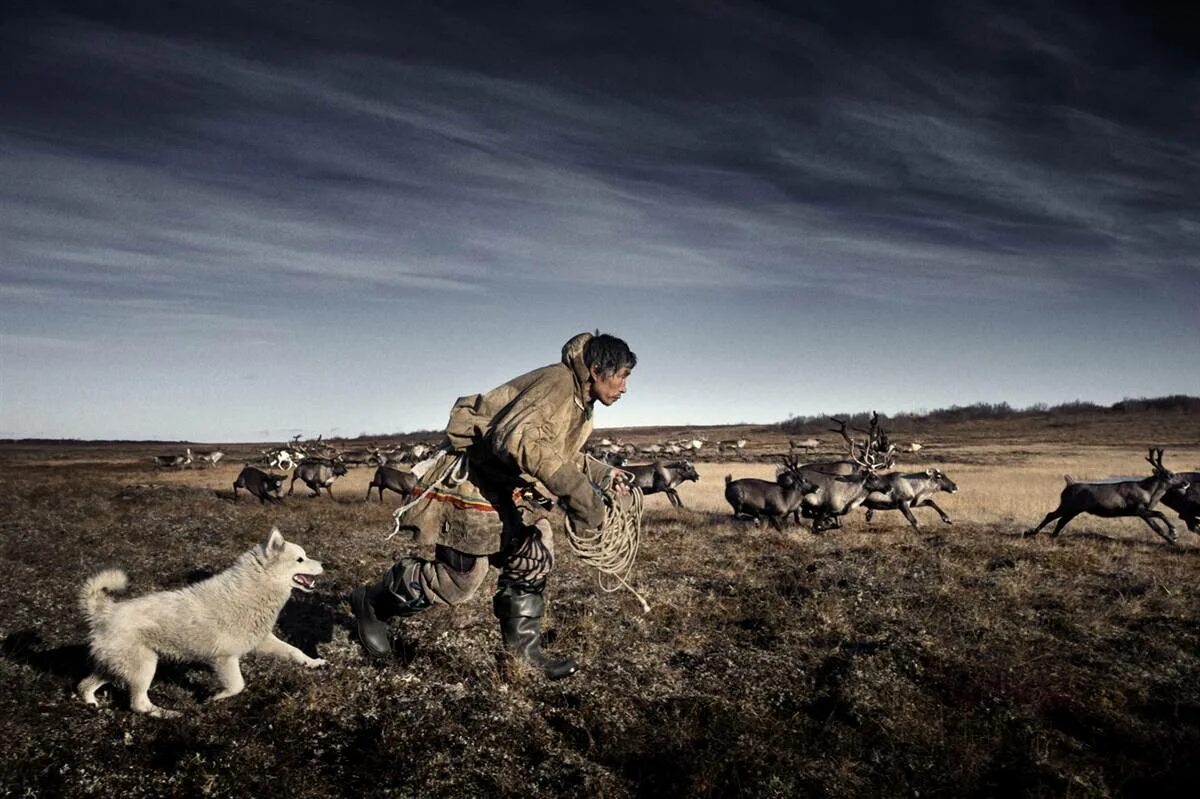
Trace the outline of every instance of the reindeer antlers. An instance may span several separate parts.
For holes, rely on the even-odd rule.
[[[1151,464],[1156,473],[1167,471],[1163,465],[1162,460],[1164,449],[1162,448],[1150,448],[1148,457],[1145,460]]]
[[[886,433],[879,424],[878,413],[873,411],[869,431],[856,430],[867,434],[866,442],[860,445],[848,435],[846,422],[834,417],[828,417],[840,427],[830,431],[840,433],[848,444],[850,458],[865,469],[873,471],[890,467],[895,459],[895,445],[891,444]]]

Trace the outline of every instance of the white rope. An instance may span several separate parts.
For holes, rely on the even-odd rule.
[[[568,542],[575,554],[586,564],[598,570],[598,582],[603,591],[612,592],[622,588],[629,590],[641,604],[645,614],[652,609],[643,596],[627,581],[635,565],[641,534],[641,522],[644,502],[641,490],[634,486],[629,486],[631,502],[625,503],[618,501],[607,503],[604,523],[598,531],[584,533],[576,529],[569,516],[565,519]],[[606,577],[615,578],[615,584],[611,579],[606,582]]]
[[[433,490],[445,484],[452,486],[459,484],[467,477],[468,471],[467,459],[465,454],[460,454],[440,478],[428,486],[413,500],[399,507],[393,512],[394,520],[393,530],[383,540],[388,541],[401,531],[401,517],[410,509],[418,504]],[[424,475],[432,466],[435,457],[423,462],[426,466],[418,472],[421,463],[414,465],[413,471],[419,477]]]
[[[649,604],[627,579],[635,566],[641,533],[641,524],[644,502],[642,490],[630,484],[629,502],[622,502],[617,499],[606,503],[605,521],[600,529],[589,534],[577,531],[569,516],[565,519],[569,546],[581,560],[598,571],[598,582],[603,591],[612,592],[624,587],[638,599],[645,614],[651,610]],[[426,497],[431,491],[444,485],[455,486],[468,477],[468,463],[465,453],[459,455],[438,480],[430,484],[413,500],[399,507],[393,512],[394,528],[383,540],[389,540],[400,532],[402,516]],[[423,475],[433,465],[431,464],[418,473]],[[414,468],[415,473],[424,464],[418,464]]]

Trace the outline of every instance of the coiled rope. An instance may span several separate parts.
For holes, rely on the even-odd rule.
[[[641,526],[644,503],[643,492],[635,486],[629,485],[627,498],[620,496],[606,497],[605,519],[602,527],[593,532],[583,533],[576,529],[569,516],[565,518],[568,542],[573,552],[587,565],[598,570],[598,584],[603,591],[610,592],[625,588],[637,598],[646,614],[652,609],[644,597],[627,580],[635,566],[641,535]],[[393,530],[383,540],[389,540],[401,531],[401,517],[432,491],[444,485],[453,487],[468,477],[468,460],[464,453],[446,467],[442,476],[428,486],[413,500],[399,507],[393,512],[394,522]],[[413,471],[420,477],[436,464],[436,456],[414,466]]]
[[[567,540],[572,550],[583,562],[598,571],[598,583],[603,591],[612,592],[622,588],[629,590],[640,602],[645,614],[651,609],[647,601],[628,581],[636,562],[641,534],[641,524],[644,501],[642,491],[634,486],[629,486],[628,500],[620,496],[606,502],[605,521],[598,531],[579,532],[568,515],[566,519]]]

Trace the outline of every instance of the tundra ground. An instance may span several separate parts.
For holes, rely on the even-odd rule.
[[[360,467],[333,485],[334,498],[309,499],[301,483],[281,507],[230,498],[241,455],[207,471],[154,471],[148,460],[156,449],[129,445],[0,448],[0,562],[6,586],[0,601],[0,794],[19,796],[599,796],[797,796],[1190,795],[1200,773],[1200,537],[1180,528],[1180,547],[1169,548],[1139,520],[1076,519],[1058,540],[1019,537],[1056,504],[1064,472],[1081,478],[1147,474],[1146,445],[1167,445],[1166,465],[1182,471],[1200,466],[1200,422],[1187,416],[1170,424],[1134,422],[1096,447],[1048,441],[1041,431],[942,432],[904,469],[939,465],[961,486],[958,495],[937,498],[955,522],[945,526],[930,509],[915,511],[923,530],[912,531],[897,512],[879,514],[869,528],[858,511],[842,530],[815,537],[803,527],[774,531],[729,519],[722,478],[772,474],[771,459],[699,463],[702,480],[679,488],[687,509],[672,510],[664,497],[650,497],[635,582],[653,607],[647,615],[626,592],[605,593],[565,547],[548,595],[554,647],[581,660],[581,674],[555,684],[504,664],[487,585],[473,602],[454,610],[436,609],[404,621],[404,663],[380,667],[364,662],[351,638],[346,592],[374,577],[407,547],[386,537],[397,496],[363,502],[372,470]],[[130,713],[124,691],[104,688],[99,712],[73,697],[74,685],[88,670],[84,628],[74,597],[86,576],[113,565],[129,571],[132,594],[174,587],[219,571],[274,526],[326,565],[316,595],[294,596],[279,621],[280,636],[330,663],[315,673],[264,657],[242,661],[248,689],[230,700],[205,705],[217,682],[204,666],[164,665],[152,691],[157,704],[185,712],[182,720],[162,721]]]

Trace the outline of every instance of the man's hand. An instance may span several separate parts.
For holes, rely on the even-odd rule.
[[[626,496],[631,493],[630,484],[632,478],[631,474],[620,469],[613,469],[612,474],[612,490],[616,495]]]
[[[546,487],[559,498],[560,502],[564,501],[567,514],[577,525],[586,529],[598,529],[603,525],[606,511],[601,492],[588,478],[585,474],[571,464],[565,464],[547,479],[542,480]]]

